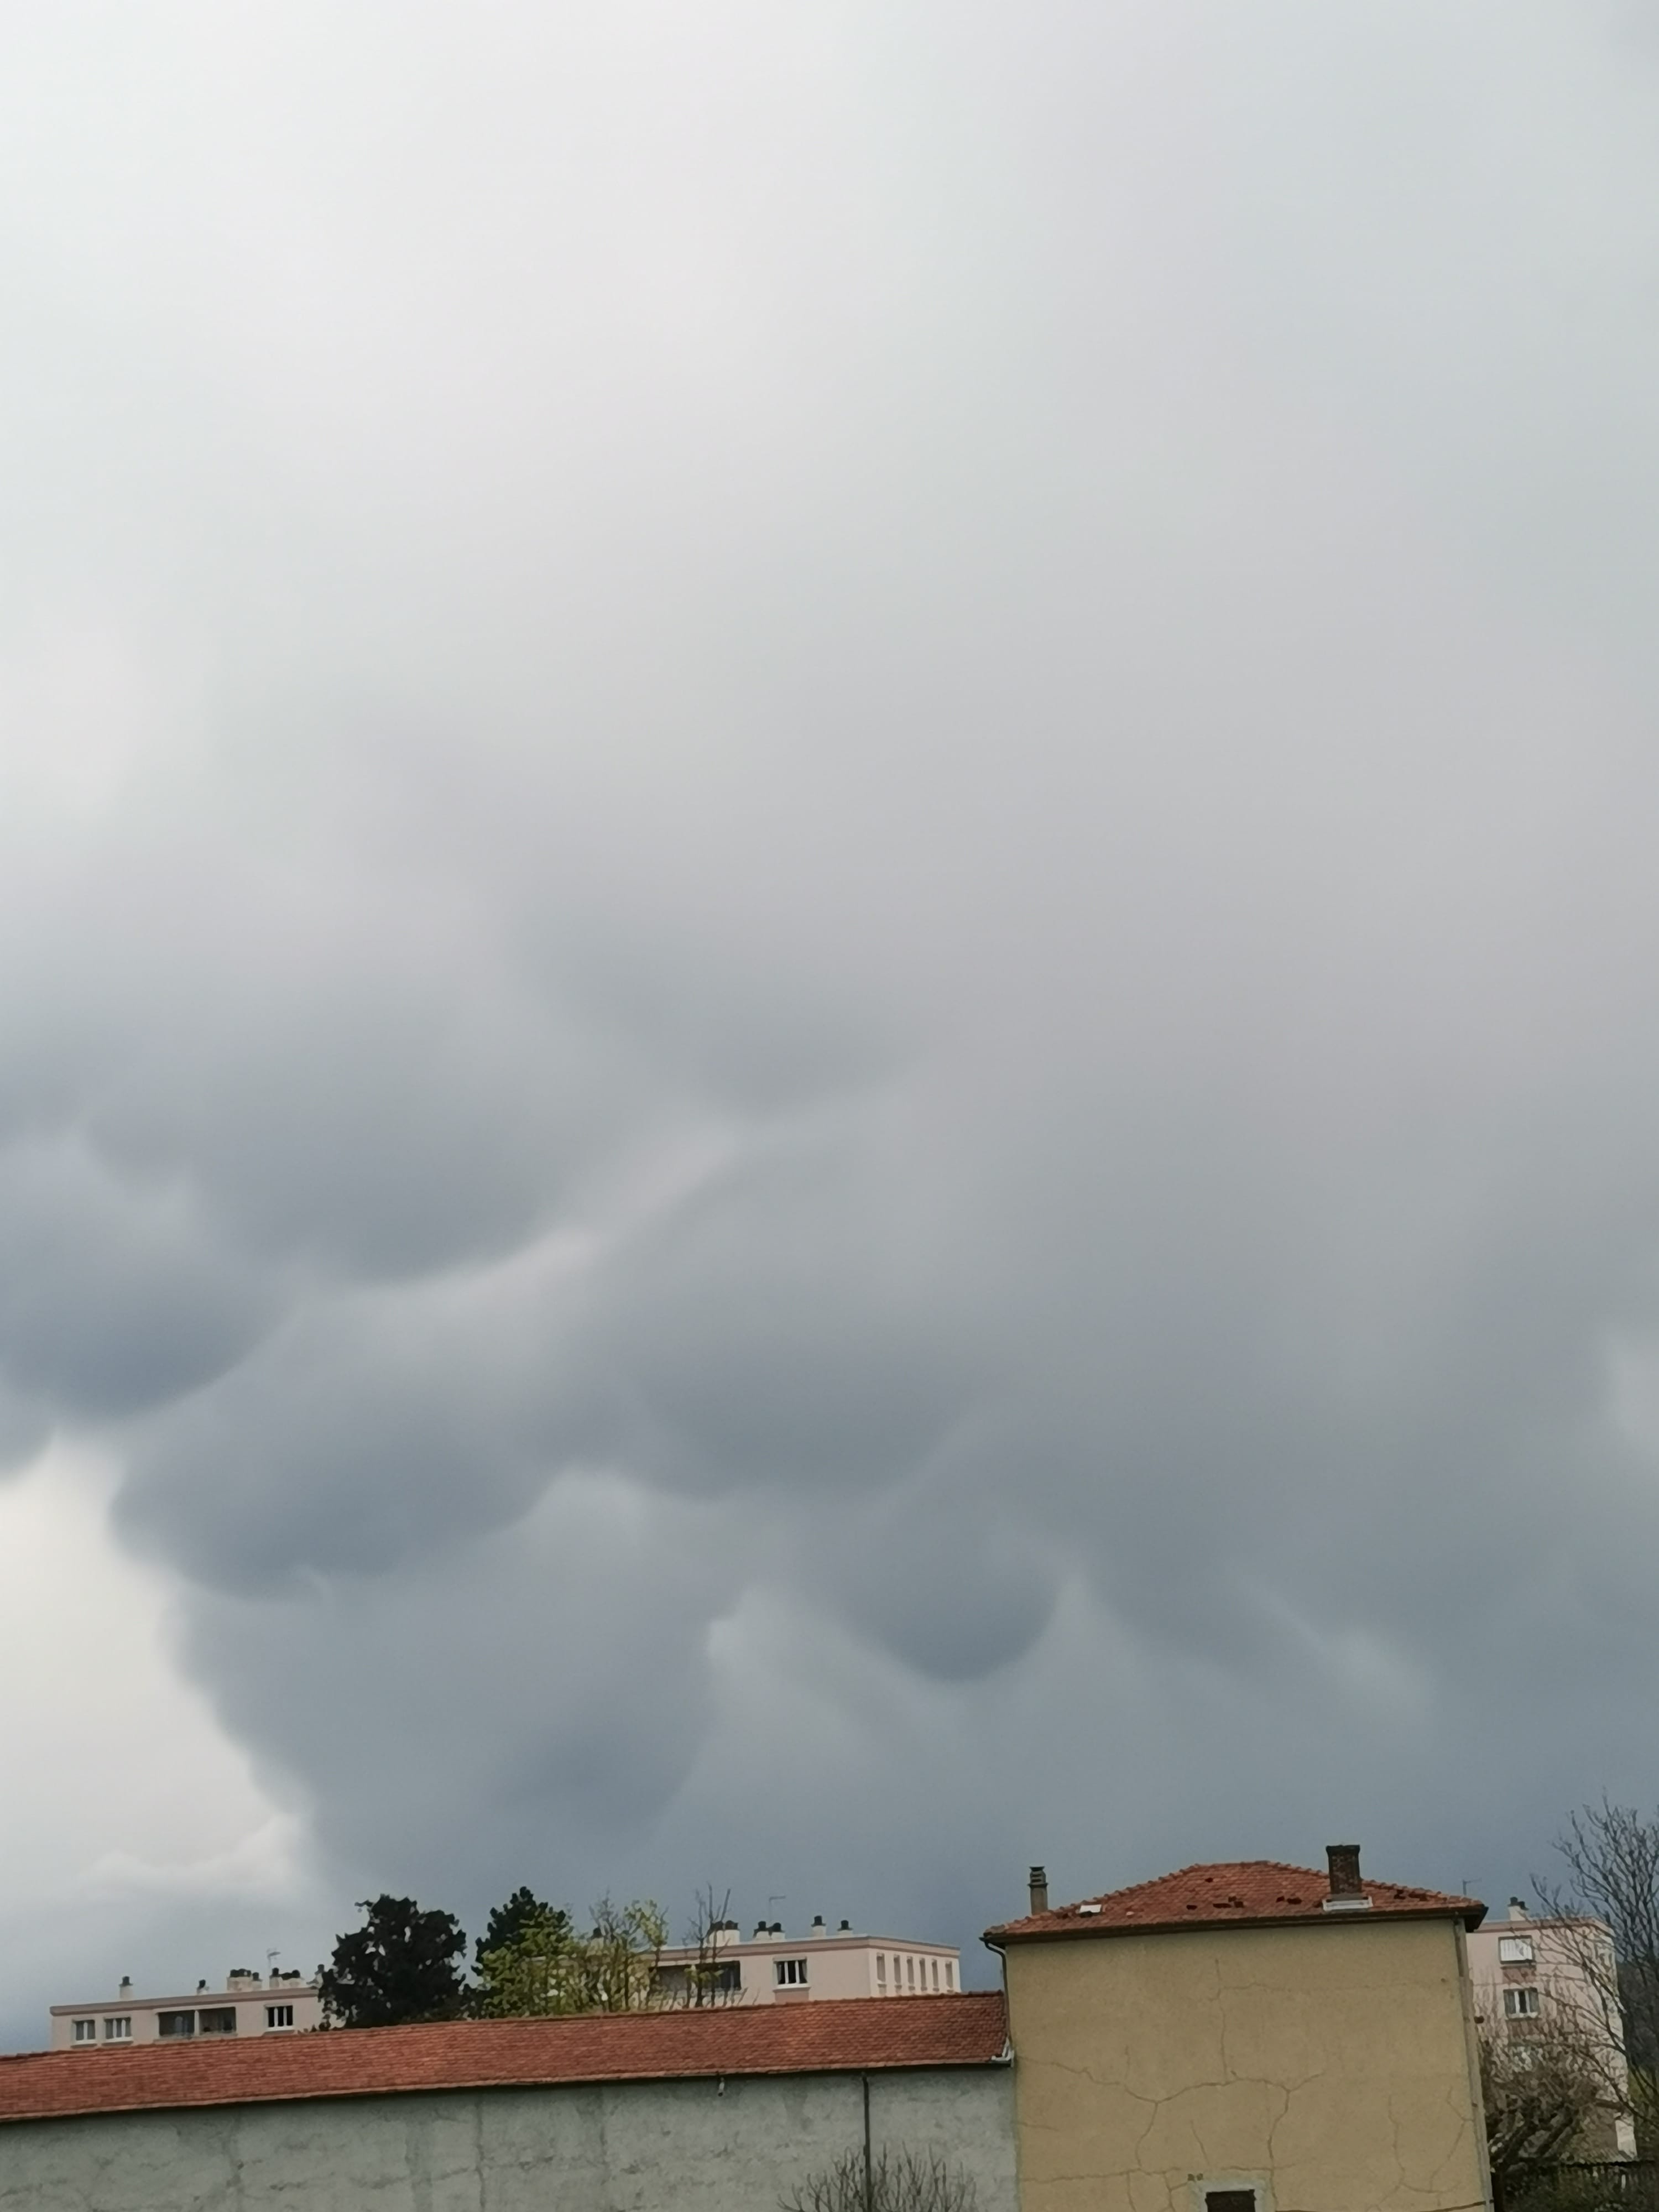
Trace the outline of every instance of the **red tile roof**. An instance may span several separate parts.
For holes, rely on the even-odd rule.
[[[1327,1912],[1323,1904],[1329,1887],[1326,1874],[1275,1862],[1259,1861],[1191,1866],[1131,1887],[1012,1921],[987,1931],[986,1941],[996,1945],[1027,1940],[1119,1935],[1195,1926],[1339,1922],[1346,1917],[1368,1923],[1381,1915],[1396,1917],[1458,1917],[1471,1929],[1484,1917],[1486,1906],[1476,1899],[1367,1880],[1361,1885],[1370,1910]]]
[[[557,2084],[987,2065],[1001,2060],[1007,2043],[1000,1994],[960,1994],[556,2019],[471,2021],[29,2053],[0,2058],[0,2123],[74,2115],[334,2097]]]

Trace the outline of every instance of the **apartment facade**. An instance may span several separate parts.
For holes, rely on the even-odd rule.
[[[210,1990],[203,1981],[191,1995],[138,1996],[125,1978],[115,1997],[50,2007],[49,2047],[53,2050],[82,2050],[171,2041],[283,2035],[317,2027],[322,2023],[318,1985],[296,1972],[271,1972],[263,1978],[248,1969],[232,1969],[222,1990]]]
[[[1600,2110],[1587,2126],[1578,2152],[1591,2158],[1633,2159],[1637,2152],[1613,1937],[1606,1923],[1588,1916],[1531,1916],[1522,1899],[1510,1899],[1507,1918],[1470,1933],[1468,1942],[1476,2014],[1483,2034],[1527,2048],[1559,2033],[1583,2052],[1589,2069],[1606,2090]]]
[[[736,1921],[718,1923],[703,1945],[667,1948],[661,1954],[656,1981],[665,1996],[684,2002],[750,2005],[888,1996],[956,1995],[961,1989],[960,1954],[951,1947],[854,1932],[845,1920],[832,1932],[820,1916],[805,1936],[789,1936],[778,1923],[758,1923],[746,1940]]]

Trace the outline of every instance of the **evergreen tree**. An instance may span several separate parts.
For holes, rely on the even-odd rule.
[[[544,1941],[567,1942],[573,1929],[569,1911],[549,1905],[527,1887],[522,1886],[490,1911],[485,1930],[475,1942],[475,1964],[482,1968],[487,1953],[514,1948],[526,1931],[534,1927]]]
[[[414,1899],[385,1895],[359,1903],[367,1917],[363,1927],[337,1938],[331,1962],[320,1977],[320,1993],[325,2014],[333,2023],[349,2028],[456,2018],[466,2009],[468,1992],[456,1962],[465,1948],[465,1934],[452,1914],[421,1909]]]

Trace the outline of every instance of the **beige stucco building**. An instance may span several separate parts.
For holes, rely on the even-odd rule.
[[[1015,2078],[1017,2160],[1022,2212],[1480,2212],[1491,2203],[1466,1936],[1485,1911],[1474,1900],[1361,1880],[1356,1847],[1332,1847],[1328,1875],[1265,1861],[1194,1867],[1137,1887],[1050,1911],[1040,1869],[1034,1869],[1031,1914],[986,1935],[1004,1958]]]

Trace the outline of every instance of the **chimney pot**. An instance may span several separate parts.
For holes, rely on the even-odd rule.
[[[1512,1921],[1527,1921],[1530,1917],[1523,1899],[1512,1896],[1509,1902],[1508,1917]]]
[[[1353,1844],[1336,1844],[1327,1846],[1329,1893],[1333,1897],[1364,1895],[1360,1869],[1360,1846]]]
[[[1030,1910],[1033,1915],[1046,1912],[1048,1909],[1048,1888],[1045,1866],[1034,1864],[1030,1870]]]

